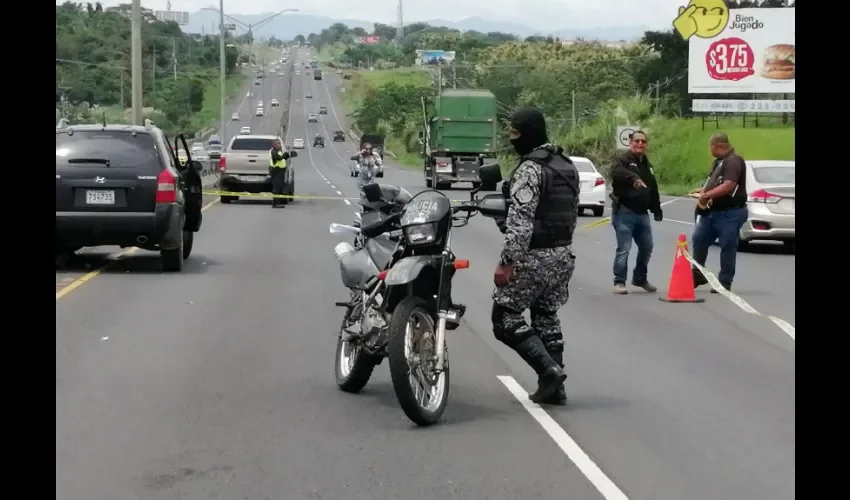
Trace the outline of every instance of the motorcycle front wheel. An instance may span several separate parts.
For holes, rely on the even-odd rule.
[[[419,297],[410,296],[403,299],[395,308],[389,327],[389,343],[387,348],[391,378],[395,393],[404,412],[413,422],[420,426],[429,426],[439,421],[447,405],[450,385],[450,374],[447,349],[445,350],[446,360],[445,368],[439,373],[435,372],[436,362],[436,327],[434,316],[425,300]]]
[[[375,367],[381,359],[367,353],[357,343],[350,340],[346,340],[347,336],[343,329],[348,325],[352,311],[357,311],[358,307],[354,305],[347,311],[338,335],[335,359],[335,376],[337,385],[342,391],[350,393],[359,393],[368,382]]]

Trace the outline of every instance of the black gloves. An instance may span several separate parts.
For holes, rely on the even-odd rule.
[[[654,212],[654,220],[657,222],[661,222],[663,219],[663,212],[659,209],[658,211]]]

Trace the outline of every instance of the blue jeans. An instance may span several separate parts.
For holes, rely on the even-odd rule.
[[[739,231],[748,218],[748,211],[745,207],[719,211],[714,211],[700,218],[693,235],[693,257],[695,261],[704,266],[706,261],[709,249],[715,239],[719,240],[720,252],[720,272],[717,279],[724,284],[731,285],[735,275],[737,250],[739,242]]]
[[[650,217],[648,213],[639,214],[621,206],[612,216],[612,226],[615,230],[617,245],[613,268],[614,283],[626,283],[629,254],[633,240],[637,244],[638,252],[635,267],[633,271],[632,282],[639,284],[646,282],[648,265],[653,249],[652,229],[650,223]]]

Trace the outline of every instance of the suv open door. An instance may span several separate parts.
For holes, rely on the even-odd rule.
[[[184,230],[194,232],[199,231],[202,221],[202,182],[201,173],[203,169],[203,165],[199,162],[192,159],[190,150],[183,134],[179,134],[175,139],[175,143],[173,149],[169,143],[169,147],[173,152],[175,163],[177,167],[181,182],[184,187],[183,191],[185,203],[184,208],[185,217]],[[179,161],[179,156],[177,152],[181,147],[187,158],[185,165]]]

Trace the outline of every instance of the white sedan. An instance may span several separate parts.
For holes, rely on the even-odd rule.
[[[233,113],[231,117],[231,120],[234,121],[239,121],[240,119],[239,114],[237,113]]]
[[[594,216],[602,216],[605,208],[607,195],[607,189],[604,177],[598,172],[592,161],[587,158],[582,157],[570,156],[570,159],[576,167],[579,173],[580,183],[579,208],[580,211],[587,209],[591,210]]]
[[[260,117],[264,116],[264,112],[263,108],[259,107],[256,110],[256,116]]]
[[[240,130],[240,135],[250,135],[251,133],[251,128],[248,126],[242,126]]]
[[[304,149],[304,140],[302,139],[294,139],[293,142],[292,148],[295,149]]]
[[[272,99],[271,102],[271,106],[274,107],[278,107],[280,103],[279,103],[278,99]]]

